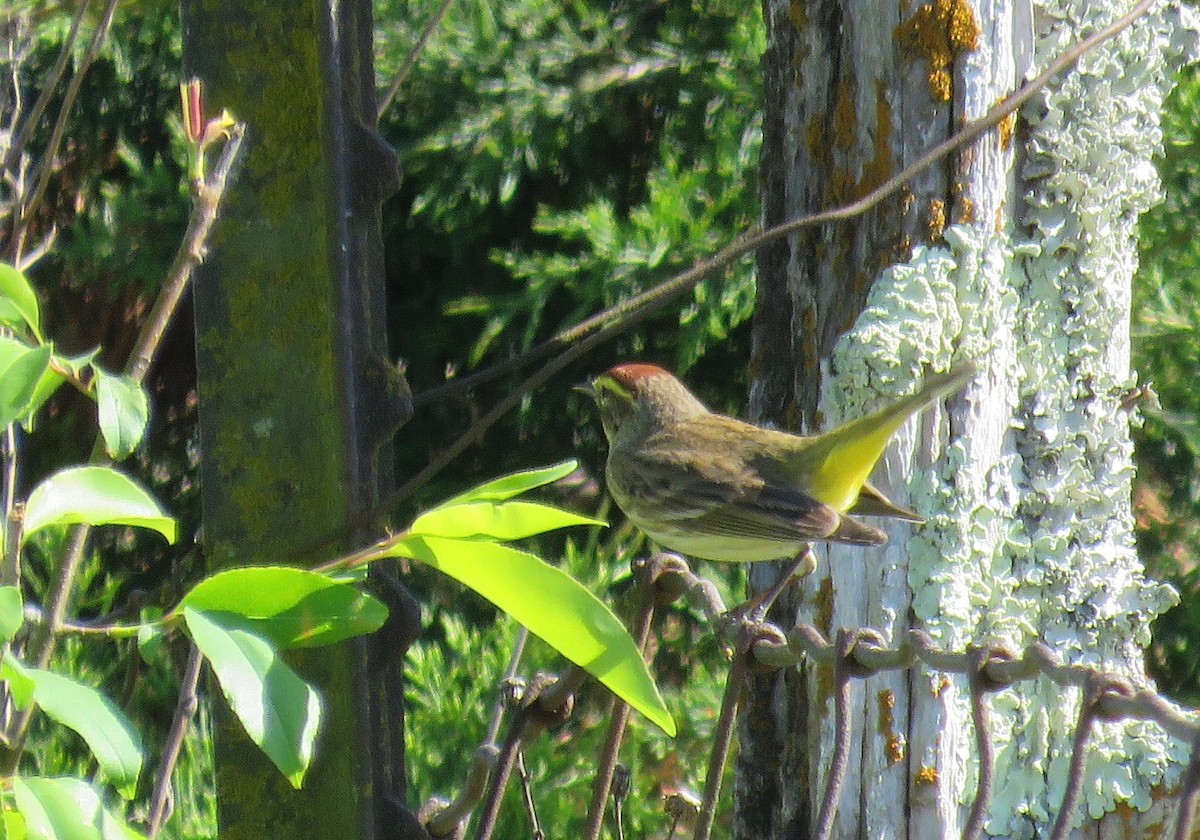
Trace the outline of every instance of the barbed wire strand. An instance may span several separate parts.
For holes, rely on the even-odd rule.
[[[855,634],[843,628],[836,635],[834,668],[835,726],[835,738],[831,765],[814,832],[815,840],[828,840],[832,835],[838,802],[846,779],[849,761],[851,732],[849,707],[851,699],[852,655],[855,642]]]
[[[1182,781],[1182,791],[1174,836],[1175,840],[1190,840],[1195,816],[1197,800],[1200,793],[1200,733],[1192,742],[1192,748],[1190,760]]]
[[[1030,643],[1019,655],[1000,644],[969,645],[963,652],[941,649],[927,632],[912,627],[890,648],[875,628],[839,628],[833,643],[813,624],[798,621],[786,633],[779,626],[755,619],[744,608],[727,611],[714,583],[694,573],[680,556],[662,552],[646,560],[660,605],[682,598],[702,614],[717,635],[736,644],[706,776],[705,794],[697,818],[695,840],[708,840],[715,817],[715,805],[732,735],[732,724],[745,676],[751,664],[765,668],[791,667],[806,658],[813,664],[832,667],[835,673],[835,743],[833,765],[823,791],[815,838],[829,838],[843,783],[851,722],[849,682],[887,671],[907,670],[920,663],[935,671],[966,676],[970,684],[972,715],[980,761],[979,778],[963,836],[971,840],[982,833],[995,785],[995,754],[987,724],[986,695],[1044,676],[1060,686],[1081,689],[1082,699],[1066,787],[1052,838],[1067,837],[1081,796],[1090,733],[1096,721],[1140,720],[1156,724],[1173,737],[1192,745],[1191,759],[1182,780],[1175,839],[1191,838],[1200,790],[1200,722],[1151,689],[1134,685],[1124,676],[1087,666],[1067,664],[1043,642]],[[546,694],[557,693],[543,708],[562,710],[557,704],[571,687],[552,682]],[[574,667],[563,683],[584,672]],[[512,723],[525,716],[525,703]]]
[[[733,726],[751,658],[750,651],[752,639],[747,628],[735,650],[727,678],[718,721],[714,731],[713,741],[706,773],[704,793],[693,836],[695,840],[709,840],[715,819],[716,805],[720,790],[722,777],[732,742]]]
[[[992,685],[986,680],[983,669],[994,651],[988,646],[969,651],[971,666],[969,680],[972,720],[975,733],[979,767],[975,794],[963,833],[963,840],[977,840],[983,833],[991,803],[995,768],[995,756],[988,723],[986,696]]]
[[[1050,840],[1065,840],[1069,832],[1082,792],[1087,743],[1090,737],[1092,727],[1096,719],[1097,708],[1102,694],[1102,688],[1099,680],[1089,679],[1081,698],[1079,715],[1074,733],[1072,751],[1065,789],[1061,805],[1050,836]]]
[[[594,781],[583,840],[599,840],[605,811],[617,766],[620,749],[631,711],[629,705],[614,695],[610,706],[609,725],[600,753],[599,763]],[[633,565],[633,573],[637,582],[640,605],[633,624],[634,630],[633,635],[644,658],[649,642],[653,621],[656,595],[654,581],[649,575],[650,567],[648,563],[635,561]],[[620,816],[615,814],[617,828],[621,830]],[[614,812],[619,801],[614,798]]]

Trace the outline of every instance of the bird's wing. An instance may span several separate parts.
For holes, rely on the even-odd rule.
[[[632,517],[658,521],[667,527],[720,536],[740,536],[784,542],[828,540],[839,531],[844,517],[800,489],[780,482],[769,481],[735,455],[679,449],[678,441],[657,441],[653,437],[635,454],[627,454],[616,483],[624,489],[626,506]]]

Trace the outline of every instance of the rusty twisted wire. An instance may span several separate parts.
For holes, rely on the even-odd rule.
[[[1096,721],[1141,720],[1156,723],[1173,737],[1192,744],[1192,757],[1181,782],[1180,801],[1174,836],[1178,840],[1191,837],[1200,793],[1200,721],[1184,713],[1150,688],[1137,686],[1122,675],[1068,663],[1043,642],[1030,643],[1019,654],[995,643],[968,646],[963,652],[940,648],[927,632],[911,628],[891,647],[874,628],[840,628],[831,640],[811,623],[797,622],[789,631],[762,619],[762,610],[739,608],[728,611],[714,582],[695,574],[681,557],[664,552],[645,561],[639,575],[652,582],[658,605],[682,598],[704,615],[716,633],[737,651],[727,679],[722,712],[713,738],[722,749],[714,749],[703,798],[695,807],[696,822],[694,840],[708,840],[736,704],[748,669],[780,668],[798,664],[803,658],[834,669],[835,745],[813,836],[821,840],[832,837],[837,807],[846,780],[852,724],[850,684],[882,672],[910,669],[919,663],[939,672],[966,675],[980,767],[976,787],[962,836],[967,840],[982,836],[995,783],[995,753],[988,726],[987,695],[1006,689],[1015,683],[1044,676],[1061,686],[1081,689],[1082,701],[1074,735],[1067,783],[1051,838],[1068,837],[1082,792],[1088,744]],[[463,794],[453,808],[437,815],[437,808],[425,810],[438,830],[433,836],[449,836],[451,826],[467,819],[481,797]],[[480,790],[478,761],[469,788]],[[494,808],[497,792],[493,785],[489,804]]]

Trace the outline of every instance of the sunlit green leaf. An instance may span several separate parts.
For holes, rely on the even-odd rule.
[[[144,388],[128,376],[109,374],[95,367],[95,382],[99,424],[108,455],[117,460],[125,458],[135,450],[141,441],[149,421],[149,400]]]
[[[487,482],[446,501],[441,507],[476,501],[502,501],[537,487],[551,483],[568,475],[578,467],[578,462],[572,459],[549,467],[515,473]]]
[[[12,356],[5,354],[9,361],[0,368],[0,427],[7,426],[22,417],[29,410],[33,396],[40,380],[48,367],[52,352],[51,346],[45,345],[30,349],[26,349]],[[5,349],[11,348],[11,343],[5,341]]]
[[[99,792],[92,786],[78,778],[13,777],[13,790],[16,806],[25,821],[26,836],[32,840],[144,840],[144,836],[127,825],[126,821],[106,810]]]
[[[75,357],[65,357],[53,354],[51,363],[40,377],[28,404],[22,424],[26,429],[32,431],[36,422],[36,414],[41,407],[67,380],[63,373],[58,368],[72,372],[76,377],[80,377],[81,373],[92,361],[99,351],[95,349],[88,353]],[[4,339],[0,338],[0,353],[2,349]]]
[[[393,544],[390,554],[420,561],[462,582],[520,622],[569,660],[582,667],[668,734],[675,735],[675,724],[665,706],[635,642],[611,610],[566,573],[525,552],[493,542],[410,535]]]
[[[169,542],[174,543],[177,532],[177,521],[167,514],[151,495],[130,478],[112,468],[100,466],[84,466],[65,469],[49,477],[36,487],[27,500],[25,518],[25,537],[44,527],[82,524],[97,525],[123,525],[146,528],[160,532]]]
[[[22,329],[27,326],[40,343],[42,339],[40,328],[40,310],[37,296],[24,274],[11,265],[0,262],[0,300],[4,304],[0,309],[0,322]]]
[[[182,611],[190,635],[213,669],[223,693],[252,741],[258,745],[294,787],[299,788],[310,764],[322,712],[320,695],[286,664],[270,641],[241,627],[223,622],[221,614],[211,614],[187,607]]]
[[[203,580],[184,596],[177,609],[186,608],[237,615],[245,619],[240,625],[268,638],[280,648],[323,646],[377,630],[387,618],[387,609],[376,599],[352,585],[318,573],[292,567],[252,566],[226,570]]]
[[[25,665],[9,653],[0,668],[0,676],[7,680],[15,675],[18,682],[28,681],[33,684],[32,700],[47,716],[78,733],[85,741],[108,778],[125,798],[134,797],[143,761],[143,750],[140,737],[123,713],[102,692],[60,674]]]
[[[11,585],[0,586],[0,643],[11,641],[24,622],[23,601],[19,587]]]
[[[422,535],[461,538],[480,536],[506,541],[519,539],[545,532],[576,525],[606,526],[604,521],[541,504],[521,501],[500,502],[490,501],[475,501],[455,504],[444,504],[418,517],[409,528],[410,533]]]

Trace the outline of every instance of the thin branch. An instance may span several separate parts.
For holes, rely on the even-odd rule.
[[[831,210],[805,216],[763,231],[752,229],[710,259],[559,334],[514,359],[414,396],[414,407],[438,398],[460,393],[515,368],[549,356],[554,356],[472,423],[460,437],[439,452],[427,466],[384,499],[382,503],[353,522],[347,529],[354,530],[373,523],[381,516],[395,509],[457,458],[505,414],[560,371],[598,345],[635,325],[680,295],[748,253],[803,228],[848,219],[868,211],[936,161],[967,144],[1011,115],[1060,73],[1075,63],[1082,55],[1122,31],[1145,12],[1155,0],[1141,0],[1127,14],[1065,51],[1034,79],[909,166],[858,201]]]
[[[14,262],[19,262],[24,238],[28,229],[33,209],[41,202],[53,171],[69,117],[87,72],[99,53],[111,25],[119,0],[108,0],[102,18],[95,31],[83,58],[68,84],[50,139],[38,165],[34,189],[27,201],[23,201],[14,229],[11,250]]]
[[[429,402],[462,393],[509,372],[553,355],[563,347],[598,330],[610,337],[626,329],[743,256],[771,242],[805,228],[849,219],[867,212],[937,161],[971,142],[1012,115],[1056,76],[1076,63],[1080,57],[1121,32],[1145,13],[1156,0],[1140,0],[1126,14],[1071,47],[1049,64],[1045,70],[980,117],[966,124],[954,135],[934,147],[908,166],[860,199],[830,210],[804,216],[763,231],[752,228],[712,258],[557,334],[517,357],[499,362],[483,370],[433,387],[414,395],[414,409]],[[523,384],[518,389],[522,395],[528,393]],[[465,434],[476,434],[472,428]]]
[[[7,171],[15,171],[34,128],[41,119],[59,84],[74,51],[80,27],[85,16],[90,0],[79,0],[70,28],[62,46],[54,67],[40,85],[40,94],[16,133],[2,167]]]
[[[198,648],[192,643],[182,679],[180,694],[170,731],[163,750],[163,756],[156,777],[150,804],[150,819],[148,829],[148,840],[154,840],[169,816],[167,806],[171,798],[171,780],[192,718],[198,707],[197,691],[203,660]]]
[[[229,129],[229,135],[217,163],[207,181],[196,186],[196,206],[181,244],[168,273],[166,281],[139,335],[126,366],[126,374],[139,383],[143,382],[196,268],[203,260],[205,246],[227,187],[228,179],[238,157],[245,133],[245,124],[237,123]]]
[[[142,382],[159,347],[167,325],[204,251],[204,246],[226,189],[228,178],[238,154],[245,126],[237,124],[232,127],[216,166],[206,182],[196,186],[196,202],[188,228],[163,290],[139,336],[125,371],[138,382]],[[34,651],[37,667],[46,668],[53,654],[57,637],[63,627],[75,581],[83,559],[90,530],[86,525],[72,529],[62,565],[49,595],[46,621],[36,629],[30,648]],[[8,736],[15,748],[9,755],[10,770],[16,766],[35,708],[31,705],[21,712]],[[103,461],[102,441],[98,438],[93,451],[92,462]]]
[[[401,67],[396,74],[387,93],[378,107],[377,112],[377,120],[382,118],[395,99],[401,87],[408,77],[432,35],[447,14],[454,0],[443,0],[442,4],[427,23],[419,38],[410,51]]]
[[[522,625],[518,625],[518,630],[504,675],[501,680],[501,686],[509,685],[516,677],[528,638],[528,630]],[[503,689],[494,706],[492,715],[486,733],[485,744],[494,744],[498,736],[507,704],[503,698]]]

